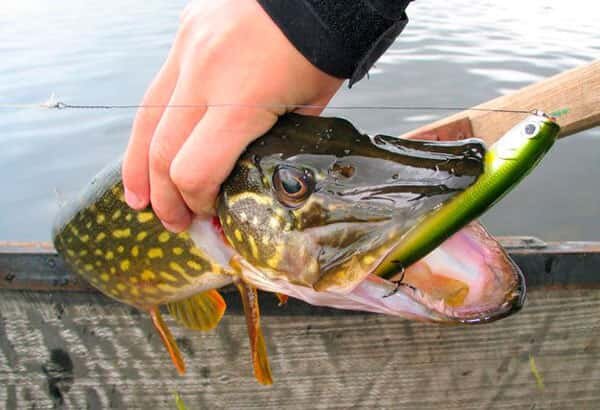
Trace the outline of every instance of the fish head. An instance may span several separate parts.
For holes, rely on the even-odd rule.
[[[380,135],[372,137],[360,133],[347,121],[335,118],[315,118],[288,114],[279,120],[274,128],[248,147],[223,185],[217,204],[217,211],[224,233],[232,247],[250,263],[271,277],[320,290],[343,289],[349,290],[366,277],[383,257],[402,239],[403,234],[430,212],[472,184],[482,172],[485,149],[479,139],[447,143],[403,140]]]

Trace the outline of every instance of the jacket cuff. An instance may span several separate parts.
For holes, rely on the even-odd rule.
[[[408,19],[404,11],[410,0],[386,1],[394,5],[385,8],[381,0],[259,0],[257,1],[270,16],[287,38],[313,65],[332,76],[349,79],[349,86],[363,78],[376,61],[389,47],[406,26]]]

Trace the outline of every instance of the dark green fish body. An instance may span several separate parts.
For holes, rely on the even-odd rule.
[[[274,128],[250,146],[238,161],[234,170],[224,185],[218,200],[218,214],[227,239],[245,259],[274,277],[284,277],[293,283],[324,289],[334,284],[353,283],[371,270],[389,248],[395,245],[406,231],[431,211],[472,184],[482,172],[484,148],[479,140],[446,143],[402,140],[384,136],[370,137],[360,133],[346,120],[289,115],[281,118]],[[139,308],[165,303],[231,282],[231,270],[227,271],[195,245],[188,232],[173,234],[166,230],[150,208],[140,211],[131,210],[124,201],[119,162],[115,162],[94,178],[78,200],[61,210],[54,231],[55,247],[72,267],[105,294]],[[289,199],[281,186],[274,186],[278,173],[305,172],[314,185],[306,191],[306,198]]]

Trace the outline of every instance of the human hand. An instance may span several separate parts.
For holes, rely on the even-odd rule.
[[[123,164],[123,179],[126,201],[134,209],[144,208],[149,202],[167,229],[176,232],[186,229],[191,222],[192,214],[207,216],[213,212],[214,202],[222,183],[231,171],[236,160],[250,142],[265,133],[286,110],[285,106],[302,105],[326,105],[344,81],[324,73],[311,64],[289,41],[255,0],[224,0],[215,2],[205,1],[189,3],[182,15],[180,27],[166,61],[145,94],[141,105],[185,105],[185,108],[141,108],[137,113]],[[323,108],[302,108],[296,112],[317,115]],[[210,106],[234,103],[230,106]]]

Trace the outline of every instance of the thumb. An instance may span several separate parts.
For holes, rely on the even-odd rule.
[[[179,190],[188,207],[196,214],[205,215],[213,213],[215,199],[222,183],[230,173],[239,157],[249,143],[265,133],[273,126],[277,119],[277,114],[263,109],[247,107],[211,107],[195,128],[172,162],[170,170],[170,176],[173,182]]]

